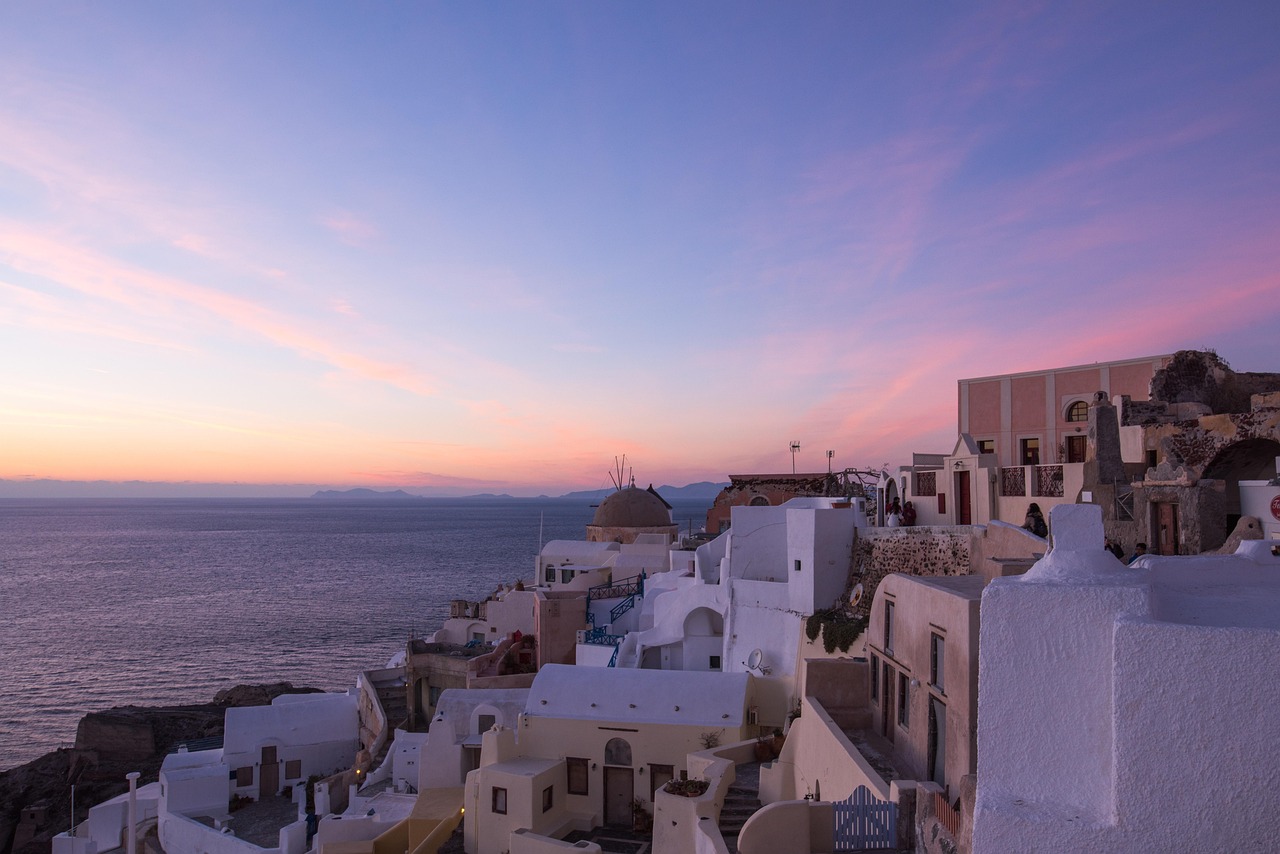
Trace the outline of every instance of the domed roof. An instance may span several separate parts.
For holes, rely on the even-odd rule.
[[[595,513],[592,524],[601,527],[647,527],[668,526],[672,524],[670,512],[667,505],[656,493],[630,486],[612,494],[602,501]]]

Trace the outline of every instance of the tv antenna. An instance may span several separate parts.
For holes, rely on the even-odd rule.
[[[616,491],[622,491],[624,482],[624,475],[626,471],[626,457],[624,453],[621,458],[615,455],[615,472],[609,472],[609,476],[614,486]],[[630,477],[631,485],[634,486],[634,476],[632,472]]]

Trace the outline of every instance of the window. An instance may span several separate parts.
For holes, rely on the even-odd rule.
[[[561,572],[561,582],[565,584],[569,583],[573,580],[574,574],[573,570],[563,569]]]
[[[1086,457],[1087,441],[1086,437],[1081,435],[1067,437],[1065,445],[1067,463],[1080,463],[1085,462]]]
[[[879,658],[875,655],[871,653],[870,660],[870,695],[872,702],[878,704],[879,700]]]
[[[1071,403],[1067,408],[1065,421],[1069,422],[1086,422],[1088,419],[1088,403],[1082,400]]]
[[[719,671],[722,669],[721,656],[717,655],[711,655],[709,658],[709,669],[713,671]]]
[[[936,495],[936,472],[931,471],[927,472],[917,472],[915,475],[915,488],[914,495],[922,497]]]
[[[794,568],[796,572],[802,572],[802,564],[801,560],[794,560]]]
[[[937,496],[938,513],[942,514],[946,512],[946,497],[944,493],[939,493]]]
[[[491,730],[496,723],[496,715],[480,714],[477,719],[477,733],[482,734]]]
[[[491,799],[493,813],[506,815],[507,811],[507,788],[493,787]]]
[[[251,786],[253,783],[253,766],[244,766],[236,769],[234,773],[235,775],[236,786]]]
[[[302,765],[301,760],[287,760],[285,763],[285,778],[290,780],[295,779],[300,779],[302,776]]]
[[[429,686],[428,691],[428,705],[435,707],[438,703],[443,689],[436,686]]]
[[[931,636],[930,661],[930,683],[940,691],[944,691],[945,642],[943,637],[933,632]]]
[[[1021,460],[1021,465],[1038,465],[1040,462],[1040,447],[1039,438],[1026,438],[1020,440]]]
[[[555,567],[549,563],[545,568],[545,579],[548,584],[554,583],[555,579]]]
[[[542,812],[545,813],[551,810],[553,805],[553,786],[548,786],[542,790]]]
[[[612,738],[605,745],[605,765],[632,767],[632,753],[630,744],[624,738]]]
[[[588,766],[589,760],[585,758],[566,757],[567,773],[567,792],[572,795],[587,795],[589,791],[589,779]]]
[[[898,675],[898,695],[897,699],[898,709],[898,725],[905,729],[908,728],[909,718],[908,686],[909,682],[907,674],[900,672]]]
[[[995,454],[995,440],[991,439],[977,440],[978,450],[980,454]]]
[[[894,640],[893,627],[894,609],[894,603],[891,601],[886,601],[885,606],[884,645],[885,652],[891,655],[893,654]]]

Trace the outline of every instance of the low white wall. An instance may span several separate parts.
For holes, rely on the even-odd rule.
[[[761,767],[760,798],[763,803],[792,800],[807,794],[815,794],[815,789],[820,786],[823,799],[834,801],[846,798],[859,786],[865,786],[877,797],[883,800],[890,799],[890,786],[870,765],[817,700],[806,696],[802,701],[802,714],[791,725],[779,759]]]
[[[169,813],[161,816],[159,822],[159,836],[162,848],[168,852],[199,852],[203,854],[268,854],[280,851],[279,847],[262,848],[228,833],[221,833],[187,817]]]
[[[800,801],[783,801],[767,805],[748,818],[740,833],[737,845],[740,854],[783,854],[787,852],[834,852],[834,806],[831,802]]]
[[[511,833],[509,839],[509,854],[562,854],[567,851],[582,852],[586,854],[599,854],[602,850],[599,844],[594,842],[584,843],[570,843],[536,834],[526,829],[522,828]]]

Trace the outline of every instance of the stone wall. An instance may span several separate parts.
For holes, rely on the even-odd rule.
[[[864,614],[869,609],[880,580],[889,574],[897,572],[919,576],[955,576],[971,574],[971,537],[975,529],[971,526],[923,526],[887,528],[859,528],[853,545],[851,586],[860,582],[864,588],[859,608]]]

